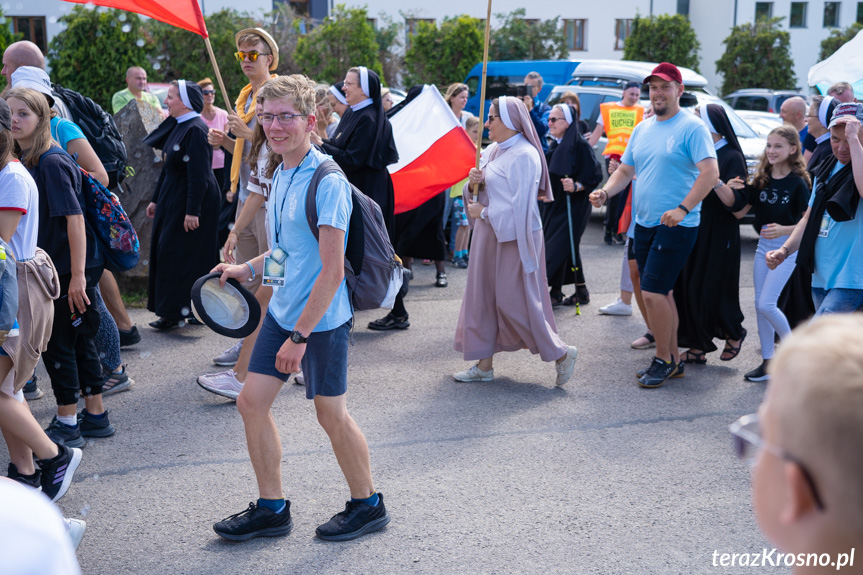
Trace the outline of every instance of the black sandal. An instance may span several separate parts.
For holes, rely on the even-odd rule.
[[[382,331],[394,329],[407,329],[410,325],[407,315],[402,317],[397,317],[390,313],[383,318],[373,321],[368,324],[368,328],[373,330]]]
[[[564,301],[564,295],[561,291],[557,293],[551,293],[549,294],[551,302],[552,307],[555,308],[563,305]]]
[[[747,332],[745,328],[743,328],[743,333],[739,341],[737,346],[731,346],[726,340],[726,345],[720,357],[720,361],[728,361],[732,360],[737,357],[740,352],[742,345],[746,338]],[[726,353],[731,355],[728,357],[724,357]]]
[[[174,329],[180,327],[184,323],[183,320],[172,320],[160,317],[156,320],[149,323],[149,326],[161,331],[166,331]]]
[[[691,350],[687,350],[682,354],[681,359],[682,363],[687,363],[699,365],[703,365],[707,363],[706,352],[698,353],[692,352]]]

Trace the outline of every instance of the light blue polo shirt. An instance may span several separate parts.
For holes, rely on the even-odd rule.
[[[64,150],[68,150],[68,142],[77,139],[86,139],[86,138],[79,126],[70,120],[58,117],[53,117],[50,121],[50,128],[52,138],[59,143]]]
[[[851,221],[838,222],[832,219],[826,209],[819,228],[821,234],[816,238],[814,251],[815,267],[812,279],[812,286],[827,290],[838,288],[862,290],[863,286],[863,214],[858,207],[857,216]],[[810,197],[809,206],[813,205],[817,183],[817,177],[813,183],[813,191]],[[837,163],[830,177],[843,168],[843,164]]]
[[[644,227],[657,227],[664,213],[677,207],[689,193],[699,174],[696,164],[707,158],[717,158],[713,142],[704,121],[682,109],[674,117],[661,122],[657,121],[655,116],[643,121],[635,127],[621,161],[626,164],[634,167],[637,180],[638,193],[633,196],[633,208],[636,223]],[[700,223],[701,202],[678,224],[685,227],[697,227]]]
[[[307,189],[315,170],[319,164],[330,157],[313,147],[294,175],[295,168],[286,169],[281,165],[275,170],[268,212],[270,244],[274,248],[278,245],[287,253],[284,287],[275,287],[268,311],[284,330],[293,330],[310,296],[312,288],[322,269],[318,242],[312,233],[307,222],[305,206]],[[345,177],[339,174],[329,174],[320,182],[316,196],[318,216],[318,227],[325,225],[345,231],[345,246],[352,207],[352,198],[350,185]],[[342,325],[353,316],[346,283],[343,279],[329,307],[313,332],[329,331]]]

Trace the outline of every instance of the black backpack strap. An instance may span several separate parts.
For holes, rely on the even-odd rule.
[[[306,216],[309,227],[316,240],[319,240],[318,218],[316,200],[316,194],[320,181],[326,176],[332,173],[343,173],[341,169],[334,160],[329,159],[322,162],[316,169],[311,179],[307,190],[306,201]]]

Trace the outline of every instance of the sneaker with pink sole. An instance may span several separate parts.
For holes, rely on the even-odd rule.
[[[209,392],[228,398],[235,401],[243,388],[243,383],[236,378],[236,372],[232,369],[227,371],[199,376],[197,380],[198,385]]]

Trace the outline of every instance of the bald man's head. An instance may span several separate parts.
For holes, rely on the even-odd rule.
[[[1,73],[6,79],[7,85],[11,85],[11,74],[21,66],[30,66],[45,69],[45,61],[42,53],[38,46],[29,41],[20,41],[9,45],[4,52],[2,57],[3,67]]]
[[[805,100],[800,96],[785,99],[780,108],[780,116],[784,122],[793,126],[800,132],[806,124],[805,119],[807,108]]]
[[[140,98],[141,93],[147,89],[147,73],[142,67],[134,66],[127,69],[126,79],[126,83],[129,90],[138,98]]]

